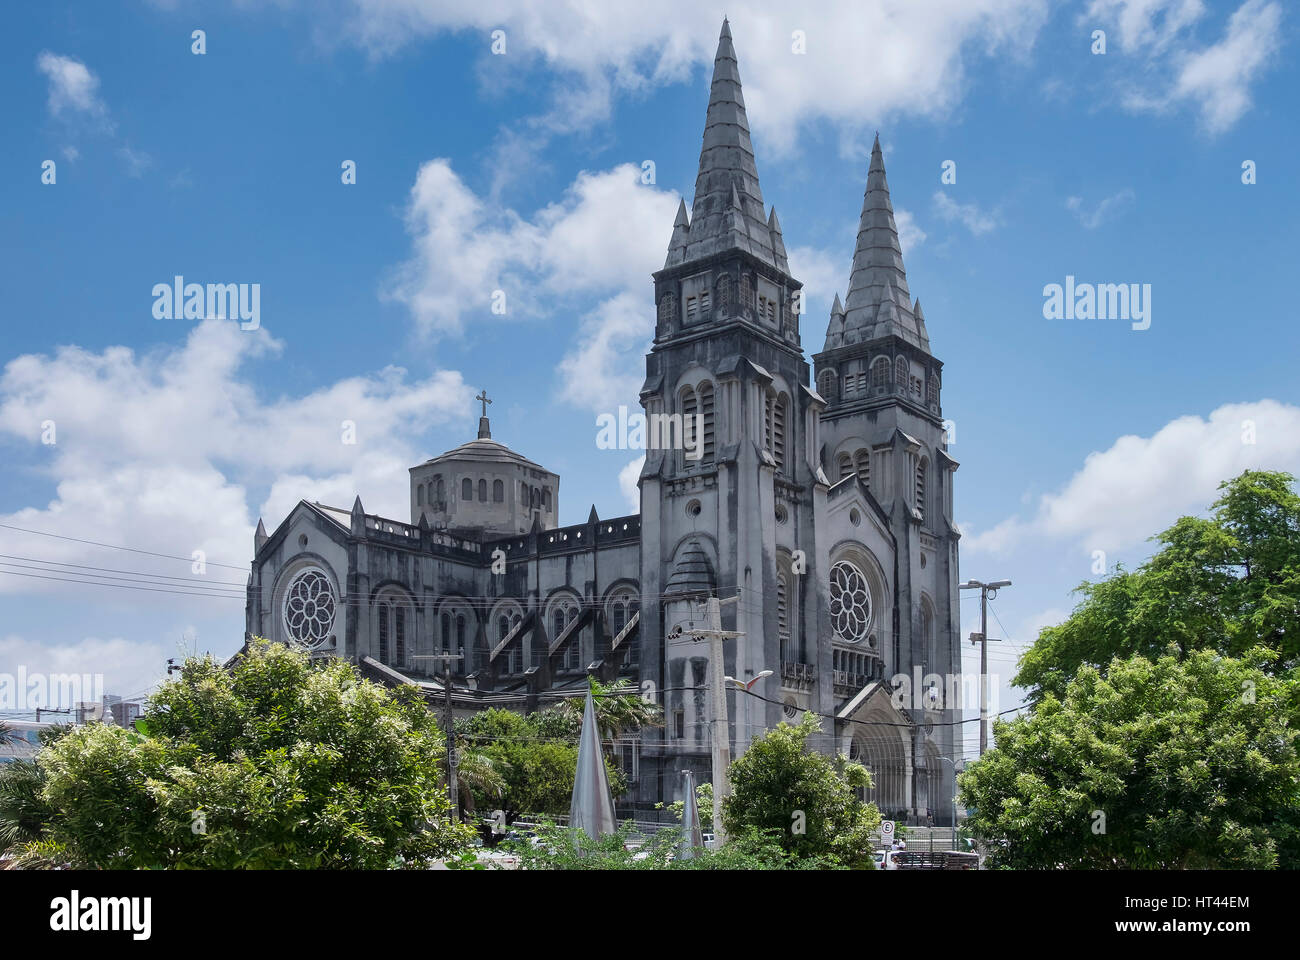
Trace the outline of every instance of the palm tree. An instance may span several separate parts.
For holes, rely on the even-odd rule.
[[[474,803],[473,794],[502,796],[506,788],[506,783],[498,766],[498,761],[474,748],[463,749],[457,749],[457,779],[458,803],[463,818],[474,815]]]
[[[45,827],[54,812],[43,799],[45,775],[35,761],[27,759],[16,759],[0,766],[0,855],[40,840]]]
[[[627,678],[620,678],[609,684],[602,684],[593,675],[589,680],[597,726],[604,741],[616,741],[623,733],[635,731],[645,727],[657,727],[663,725],[661,708],[656,704],[641,697]],[[561,710],[577,718],[580,722],[585,703],[582,699],[568,698],[559,705]]]

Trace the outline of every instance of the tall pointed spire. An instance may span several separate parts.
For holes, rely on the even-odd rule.
[[[766,219],[743,97],[736,55],[728,22],[724,19],[717,49],[689,229],[689,241],[679,262],[694,259],[737,248],[747,251],[767,262],[785,269],[773,247],[773,238]],[[672,248],[668,259],[674,260]]]
[[[928,349],[928,338],[920,337],[914,316],[878,133],[872,150],[849,286],[845,304],[845,342],[897,335],[918,346]]]

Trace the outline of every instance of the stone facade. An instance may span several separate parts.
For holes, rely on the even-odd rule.
[[[941,365],[932,355],[921,307],[910,300],[879,143],[873,148],[846,304],[836,297],[823,349],[808,366],[800,338],[801,284],[789,272],[780,221],[764,207],[730,31],[725,22],[717,53],[693,205],[678,208],[664,267],[653,276],[656,328],[640,399],[648,418],[682,416],[686,442],[649,451],[640,477],[640,514],[557,528],[559,477],[491,438],[485,401],[478,439],[411,469],[411,523],[366,514],[358,498],[350,511],[302,501],[270,536],[259,522],[247,607],[248,634],[304,641],[321,655],[345,656],[385,682],[419,682],[432,699],[442,697],[440,654],[453,654],[453,700],[460,712],[496,705],[531,710],[582,692],[584,676],[627,677],[664,706],[665,723],[620,746],[635,807],[676,799],[683,767],[711,779],[707,645],[690,639],[703,620],[702,597],[723,597],[723,628],[742,634],[725,644],[726,674],[746,682],[770,669],[751,695],[728,690],[731,749],[738,756],[760,732],[807,709],[824,716],[820,749],[845,753],[869,765],[877,781],[872,798],[894,817],[949,823],[959,712],[950,695],[960,675],[957,532],[952,521],[952,473],[939,401]]]

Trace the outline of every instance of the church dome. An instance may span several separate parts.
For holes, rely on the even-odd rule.
[[[543,530],[557,527],[559,476],[493,438],[486,409],[490,401],[485,392],[478,398],[483,405],[477,438],[411,468],[411,513],[413,525],[424,522],[435,529],[448,529],[469,535],[526,533],[537,523]]]

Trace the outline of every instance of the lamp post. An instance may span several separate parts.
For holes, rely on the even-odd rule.
[[[978,635],[971,634],[972,643],[979,641],[981,648],[980,683],[980,746],[979,750],[981,757],[987,750],[987,643],[989,639],[987,635],[987,603],[990,598],[996,598],[998,589],[1012,585],[1009,578],[985,583],[973,579],[959,585],[959,589],[979,589],[981,604],[981,629]]]
[[[952,794],[952,821],[951,825],[952,837],[951,843],[954,848],[956,847],[957,811],[956,770],[956,764],[951,758],[939,755],[938,759],[943,762],[947,762],[953,768],[954,784],[954,788]]]

